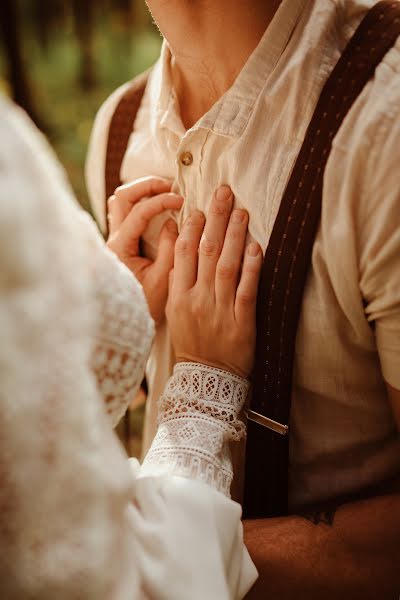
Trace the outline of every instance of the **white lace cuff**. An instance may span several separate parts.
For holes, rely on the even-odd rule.
[[[202,481],[222,492],[229,497],[233,475],[228,442],[240,440],[245,434],[245,425],[238,417],[247,397],[249,386],[248,381],[229,372],[197,363],[180,363],[175,366],[173,375],[167,383],[164,393],[159,402],[159,427],[155,438],[142,466],[141,475],[158,475],[166,473],[178,475]]]

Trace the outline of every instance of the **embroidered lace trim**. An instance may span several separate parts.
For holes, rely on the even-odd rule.
[[[245,427],[238,417],[247,397],[249,382],[228,372],[201,364],[191,363],[180,363],[174,367],[174,372],[167,384],[164,393],[159,402],[159,426],[156,436],[143,464],[141,475],[151,475],[169,473],[203,481],[229,497],[233,475],[228,442],[240,440],[245,434]]]

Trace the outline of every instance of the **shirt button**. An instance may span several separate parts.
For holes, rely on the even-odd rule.
[[[186,151],[180,155],[180,162],[185,166],[190,166],[193,162],[193,156],[190,152]]]

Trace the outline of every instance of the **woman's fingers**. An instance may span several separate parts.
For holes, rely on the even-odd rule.
[[[139,250],[139,240],[147,228],[151,220],[158,215],[167,210],[178,210],[182,207],[183,201],[182,197],[172,193],[165,193],[148,199],[136,204],[123,222],[119,229],[119,239],[122,244],[128,246],[132,254],[138,254]]]
[[[252,322],[255,318],[256,304],[258,286],[263,259],[261,247],[257,243],[253,242],[248,245],[244,258],[242,272],[239,284],[237,289],[235,303],[235,312],[236,320],[239,325]]]
[[[207,221],[204,230],[199,249],[198,280],[199,284],[210,288],[214,285],[216,267],[223,245],[233,203],[233,195],[231,189],[227,186],[221,186],[216,192],[213,197],[207,217]]]
[[[109,236],[113,235],[117,230],[121,222],[120,212],[119,207],[116,201],[115,195],[111,195],[107,200],[107,212],[108,228]]]
[[[154,273],[159,273],[165,274],[166,279],[174,264],[174,255],[175,245],[178,235],[178,229],[177,224],[173,219],[169,219],[164,225],[160,233],[158,246],[157,257],[153,264]]]
[[[216,267],[215,288],[216,300],[223,306],[234,306],[236,290],[238,285],[240,270],[242,262],[247,232],[248,218],[248,213],[244,210],[234,210],[231,215],[227,230],[223,248]]]
[[[174,294],[180,294],[192,288],[196,282],[198,269],[198,250],[205,223],[205,217],[201,212],[196,211],[186,219],[176,243],[175,248],[174,268],[173,291]]]
[[[151,266],[151,272],[149,269],[149,275],[152,285],[156,291],[157,306],[164,307],[168,298],[169,276],[174,264],[174,255],[175,243],[178,236],[178,230],[176,222],[170,218],[163,227],[159,238],[158,251],[156,259]],[[164,311],[159,315],[155,309],[151,314],[157,323],[164,317]]]
[[[109,198],[107,205],[108,205],[109,224],[110,234],[119,228],[130,212],[133,206],[145,197],[150,197],[165,193],[170,192],[172,183],[165,179],[157,177],[145,177],[121,186],[116,189],[114,195]]]

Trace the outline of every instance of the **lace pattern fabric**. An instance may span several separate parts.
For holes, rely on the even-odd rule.
[[[148,314],[147,304],[141,286],[128,270],[105,246],[98,250],[102,255],[95,273],[95,293],[99,306],[100,322],[96,332],[96,344],[91,365],[96,376],[99,390],[112,425],[115,426],[125,413],[142,379],[154,332],[154,325]]]
[[[164,473],[174,474],[205,482],[229,497],[233,475],[228,442],[241,440],[245,434],[245,427],[238,417],[244,405],[249,389],[249,382],[233,374],[219,369],[196,363],[179,363],[175,367],[172,375],[159,402],[159,429],[143,464],[141,472],[141,476],[156,475]]]

